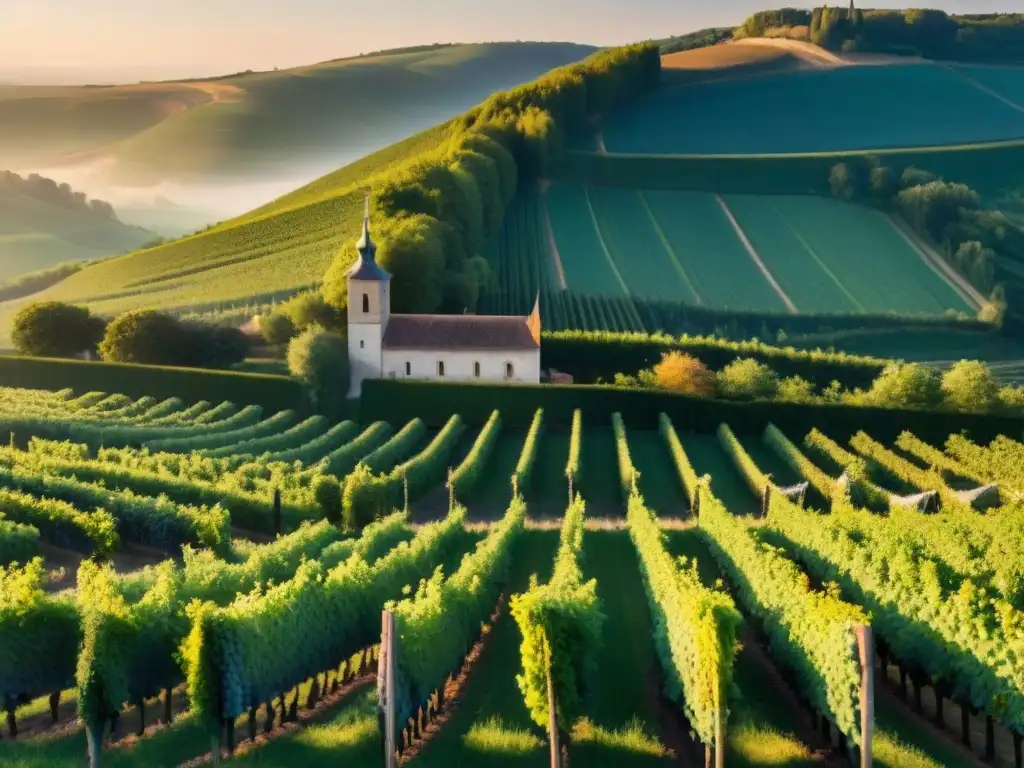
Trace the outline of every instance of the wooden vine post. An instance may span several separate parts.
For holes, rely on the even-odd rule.
[[[394,614],[388,611],[383,611],[380,653],[378,665],[378,718],[381,723],[383,734],[384,764],[385,768],[396,768],[396,748],[395,671],[395,627]]]
[[[409,512],[409,489],[407,473],[403,472],[402,479],[403,477],[403,484],[404,504],[403,508],[406,514],[410,513]]]
[[[280,536],[281,534],[281,493],[280,488],[274,487],[273,506],[273,519],[275,535]]]
[[[773,486],[771,480],[771,475],[766,475],[766,483],[762,498],[762,518],[767,518],[769,513],[771,498],[773,490]]]
[[[725,747],[726,743],[725,732],[725,725],[723,717],[724,696],[720,693],[720,700],[718,705],[715,710],[715,725],[714,744],[715,768],[725,768]]]
[[[859,625],[855,628],[861,669],[860,734],[860,768],[872,768],[872,749],[874,722],[874,653],[872,627],[864,625]]]
[[[549,731],[550,753],[550,768],[560,768],[560,751],[559,736],[555,698],[551,669],[551,653],[549,645],[547,648],[547,663],[546,667],[549,716],[549,722],[548,727]]]
[[[453,482],[453,469],[449,466],[448,471],[447,487],[449,492],[449,511],[455,508],[455,492]]]

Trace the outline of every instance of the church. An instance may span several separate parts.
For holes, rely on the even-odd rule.
[[[538,302],[529,316],[394,314],[390,311],[390,275],[375,262],[376,248],[369,231],[369,200],[367,196],[362,233],[356,245],[358,258],[347,273],[348,297],[348,341],[351,375],[350,397],[358,396],[365,379],[389,378],[448,381],[473,381],[539,384],[541,328]]]

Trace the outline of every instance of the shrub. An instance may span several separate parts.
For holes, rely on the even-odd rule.
[[[108,362],[116,362],[197,367],[227,367],[245,359],[249,348],[247,337],[237,328],[197,323],[185,323],[167,314],[151,310],[135,310],[124,313],[109,324],[99,349],[101,357]]]
[[[984,363],[977,361],[960,360],[943,374],[941,382],[942,393],[947,405],[957,410],[966,411],[989,411],[995,409],[1000,403],[1000,390],[988,367]]]
[[[779,400],[794,402],[812,402],[815,396],[813,384],[798,376],[784,378],[779,384],[777,394]]]
[[[316,402],[321,405],[332,405],[346,396],[349,383],[349,368],[347,343],[341,335],[315,325],[309,327],[289,343],[287,358],[290,373],[309,387]]]
[[[736,360],[728,365],[718,373],[717,379],[720,394],[728,398],[743,399],[771,399],[777,395],[779,388],[778,375],[768,366],[753,359],[746,358]]]
[[[889,407],[920,408],[937,408],[942,402],[943,396],[939,374],[930,368],[917,364],[894,363],[887,366],[875,381],[867,395],[868,403]]]
[[[287,318],[292,323],[294,331],[302,331],[313,325],[319,325],[329,329],[342,326],[342,315],[336,308],[328,304],[323,294],[319,292],[306,292],[297,295],[282,305],[275,314],[279,314]]]
[[[715,374],[696,358],[678,351],[671,351],[663,354],[661,361],[655,365],[653,370],[658,386],[665,389],[697,396],[710,397],[714,396],[717,384]]]
[[[329,475],[320,475],[315,480],[313,484],[314,497],[323,511],[325,519],[337,526],[341,521],[342,515],[342,491],[340,483],[336,477]]]
[[[260,317],[260,331],[263,338],[267,343],[275,346],[287,344],[293,338],[296,333],[295,325],[289,316],[280,312],[274,312]]]
[[[43,357],[67,357],[89,350],[94,350],[103,337],[104,323],[102,319],[94,316],[85,308],[53,301],[30,304],[19,311],[14,317],[11,335],[12,343],[19,354]]]
[[[172,316],[152,310],[136,310],[124,313],[109,324],[99,348],[101,357],[107,362],[119,362],[176,365],[182,356],[183,336],[181,324]]]

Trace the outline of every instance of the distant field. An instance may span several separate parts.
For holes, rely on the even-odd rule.
[[[295,172],[296,167],[330,168],[447,119],[499,90],[533,79],[549,69],[582,59],[595,49],[577,44],[524,42],[458,45],[327,62],[310,66],[200,81],[141,84],[105,87],[0,87],[0,168],[52,168],[100,160],[106,182],[146,185],[169,179],[207,181],[212,177],[254,177]]]
[[[970,313],[971,309],[952,288],[923,262],[920,256],[880,212],[813,196],[718,196],[697,192],[623,189],[554,184],[545,193],[558,258],[568,289],[592,294],[672,301],[722,308],[787,312],[787,298],[798,312],[879,313],[888,311],[940,314],[949,308]],[[530,201],[522,202],[515,234],[506,228],[502,241],[502,274],[514,274],[516,260],[526,264],[557,264],[552,254],[545,255],[543,208]],[[777,291],[768,280],[729,219],[730,213],[751,247],[782,291]],[[536,286],[549,291],[549,278]],[[529,272],[515,279],[530,280]]]
[[[609,119],[603,132],[607,152],[667,154],[760,154],[817,152],[977,143],[1024,138],[1024,104],[1017,108],[947,68],[930,65],[891,65],[883,66],[854,66],[773,74],[760,77],[664,87]],[[971,78],[992,80],[991,88],[1010,100],[1024,89],[1024,68],[987,69],[971,68]]]

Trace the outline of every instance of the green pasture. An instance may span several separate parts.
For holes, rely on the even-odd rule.
[[[974,66],[962,64],[948,66],[950,70],[960,74],[991,90],[1003,98],[1015,104],[1024,110],[1024,67],[1018,66]]]
[[[942,66],[924,65],[857,66],[784,73],[762,77],[664,87],[611,117],[604,128],[604,141],[608,152],[668,154],[758,154],[836,151],[921,146],[937,146],[1024,138],[1024,114]]]

